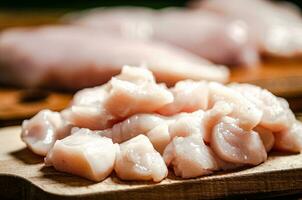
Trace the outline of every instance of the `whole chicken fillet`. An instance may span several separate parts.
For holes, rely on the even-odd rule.
[[[45,159],[45,164],[48,166],[52,166],[59,171],[66,172],[86,178],[95,181],[100,181],[106,178],[113,170],[116,158],[116,151],[118,150],[118,146],[112,143],[111,139],[104,137],[98,135],[87,129],[76,129],[71,135],[61,140],[57,140]]]
[[[215,65],[206,60],[182,50],[163,44],[152,42],[116,37],[111,34],[106,34],[100,31],[74,26],[45,26],[36,28],[18,28],[3,31],[0,35],[0,82],[6,84],[27,87],[49,87],[70,90],[80,89],[86,87],[96,86],[107,82],[114,75],[119,73],[123,65],[146,66],[155,74],[158,81],[165,82],[169,84],[173,84],[179,80],[188,79],[200,80],[202,79],[223,82],[227,81],[229,72],[226,67]]]
[[[286,2],[274,3],[268,0],[231,0],[226,4],[224,0],[206,0],[195,3],[195,7],[200,8],[202,13],[204,10],[213,11],[222,15],[222,16],[229,17],[244,21],[249,28],[250,35],[258,46],[260,52],[269,55],[284,57],[300,56],[302,53],[302,19],[300,10],[292,4]]]
[[[182,48],[202,57],[217,63],[228,65],[256,65],[259,60],[257,49],[249,34],[247,27],[243,22],[229,18],[223,17],[215,13],[206,11],[200,12],[187,9],[174,8],[170,8],[159,10],[155,10],[136,7],[121,7],[117,8],[102,8],[85,11],[81,13],[68,14],[63,20],[70,23],[87,27],[96,28],[102,31],[107,32],[120,37],[164,42],[173,46]]]

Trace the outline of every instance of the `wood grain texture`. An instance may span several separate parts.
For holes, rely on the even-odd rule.
[[[230,82],[246,82],[254,84],[262,87],[267,89],[276,95],[289,98],[296,97],[301,97],[302,93],[302,58],[285,59],[279,58],[265,58],[259,66],[247,68],[247,67],[236,68],[232,68],[231,73]]]
[[[48,92],[44,90],[31,90],[8,88],[0,88],[0,97],[1,101],[0,106],[0,126],[9,125],[10,123],[14,124],[19,123],[24,119],[31,117],[41,110],[47,108],[55,111],[59,111],[67,107],[72,97],[72,94],[66,94],[55,92]]]
[[[60,17],[61,17],[68,12],[71,12],[68,10],[56,9],[48,10],[50,9],[46,9],[40,10],[42,9],[30,10],[7,10],[1,9],[0,12],[0,30],[7,28],[11,28],[21,26],[33,26],[49,24],[57,24],[59,21]]]
[[[215,173],[214,175],[193,179],[183,180],[176,177],[170,172],[168,177],[160,183],[156,184],[149,182],[121,181],[114,175],[99,183],[92,182],[82,178],[67,174],[58,172],[50,167],[44,167],[43,162],[43,158],[35,155],[28,150],[20,139],[20,127],[13,127],[0,129],[0,199],[10,198],[21,199],[19,198],[32,199],[128,199],[202,199],[210,199],[228,196],[247,195],[259,195],[268,196],[284,194],[293,194],[302,192],[302,154],[291,155],[271,154],[268,161],[256,167],[242,169],[235,171]]]

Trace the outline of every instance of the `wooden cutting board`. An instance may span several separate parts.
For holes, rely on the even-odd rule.
[[[0,127],[3,126],[13,125],[20,124],[24,119],[29,118],[36,114],[38,112],[43,109],[50,109],[55,111],[59,111],[65,108],[69,103],[72,97],[72,94],[61,93],[52,91],[40,90],[31,90],[12,88],[6,88],[2,87],[0,90],[0,97],[1,101],[0,106]]]
[[[283,194],[293,194],[302,192],[302,154],[291,155],[279,154],[275,153],[270,155],[268,161],[256,167],[242,169],[237,171],[221,172],[214,175],[193,179],[183,180],[176,177],[170,172],[168,177],[160,183],[127,181],[121,181],[114,175],[99,183],[92,182],[82,178],[67,174],[58,172],[52,168],[43,166],[43,158],[35,155],[28,150],[20,139],[20,127],[12,127],[0,129],[0,199],[19,199],[23,198],[30,199],[123,199],[191,199],[210,199],[224,197],[235,197],[242,194],[246,197],[270,197]]]

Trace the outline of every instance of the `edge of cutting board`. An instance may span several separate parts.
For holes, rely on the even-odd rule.
[[[136,199],[157,199],[161,198],[168,199],[211,199],[225,197],[247,196],[251,197],[260,195],[269,197],[278,195],[302,193],[302,154],[282,154],[274,153],[269,156],[269,160],[259,166],[233,171],[216,173],[210,176],[206,176],[194,179],[183,180],[176,177],[170,172],[168,177],[160,183],[143,182],[135,181],[120,181],[114,174],[106,179],[102,182],[96,183],[71,175],[55,171],[53,168],[47,168],[43,167],[43,159],[35,155],[28,150],[20,139],[20,127],[10,127],[0,129],[0,195],[1,199],[8,197],[24,198],[29,199]]]

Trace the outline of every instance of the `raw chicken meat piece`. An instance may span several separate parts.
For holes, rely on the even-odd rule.
[[[154,149],[151,143],[147,137],[143,135],[139,135],[121,144],[120,145],[120,149],[117,153],[117,156],[115,166],[115,171],[118,177],[124,180],[152,180],[155,182],[159,182],[167,176],[168,172],[167,168],[163,159],[159,153]]]
[[[113,77],[107,84],[97,87],[83,90],[77,93],[72,103],[71,107],[62,112],[64,117],[74,125],[81,127],[100,130],[112,127],[114,123],[132,115],[138,113],[150,113],[173,101],[173,94],[162,84],[157,84],[151,72],[147,69],[134,67],[124,66],[120,75]]]
[[[164,150],[171,140],[172,136],[170,135],[169,128],[169,123],[162,123],[149,131],[149,132],[146,133],[146,135],[152,144],[156,151],[157,151],[162,155],[164,151]]]
[[[108,86],[104,85],[105,86],[100,86],[92,88],[88,88],[78,91],[74,96],[70,107],[66,109],[61,112],[63,117],[71,123],[75,125],[75,126],[89,128],[94,130],[99,129],[110,127],[114,124],[114,120],[112,115],[105,109],[103,105],[108,95]]]
[[[24,120],[22,124],[22,131],[21,136],[22,140],[26,143],[27,147],[35,153],[39,155],[45,156],[52,147],[57,139],[62,139],[70,134],[71,125],[62,118],[58,112],[53,112],[49,110],[42,110],[32,118],[29,120]]]
[[[204,134],[204,130],[205,128],[203,123],[204,115],[205,117],[205,113],[203,110],[199,110],[192,113],[181,113],[171,118],[175,120],[169,124],[169,131],[171,139],[172,139],[177,136],[180,137],[184,137],[192,135],[199,135],[200,138],[203,138]]]
[[[113,142],[120,143],[128,140],[140,134],[143,134],[147,136],[155,148],[158,152],[162,153],[165,148],[171,141],[175,136],[182,137],[186,137],[192,135],[197,135],[209,144],[213,127],[225,116],[229,114],[232,111],[230,106],[227,103],[219,102],[211,109],[206,111],[198,110],[192,113],[182,113],[175,115],[167,117],[156,114],[138,114],[134,115],[123,121],[116,124],[110,129],[104,130],[97,133],[103,136],[111,138]]]
[[[246,22],[249,28],[250,35],[254,36],[254,40],[258,45],[262,53],[278,56],[290,57],[292,56],[301,55],[302,51],[302,20],[300,10],[292,4],[287,3],[274,3],[270,1],[264,0],[231,0],[226,4],[224,0],[205,0],[199,2],[194,6],[202,9],[202,11],[207,10],[214,11],[227,17],[231,17]]]
[[[263,162],[267,159],[267,155],[266,150],[258,133],[254,131],[246,131],[238,126],[238,120],[228,117],[224,117],[220,123],[215,126],[212,134],[211,143],[210,143],[213,150],[219,158],[225,161],[233,163],[244,164],[257,165]]]
[[[95,181],[100,181],[106,178],[113,171],[116,157],[116,153],[118,146],[112,143],[111,139],[105,137],[101,137],[93,132],[87,129],[77,129],[73,134],[61,140],[57,140],[53,147],[45,159],[45,164],[48,166],[53,166],[56,170],[73,174]]]
[[[228,103],[222,102],[217,102],[212,108],[206,111],[198,110],[192,113],[181,113],[176,115],[169,118],[174,120],[168,124],[168,130],[170,135],[171,141],[175,136],[182,137],[186,137],[192,135],[197,135],[203,139],[207,143],[209,143],[213,127],[225,116],[232,112],[232,108],[230,107]]]
[[[203,109],[204,110],[208,108],[208,84],[206,81],[202,81],[198,82],[197,81],[185,80],[186,81],[181,81],[176,84],[175,87],[174,87],[169,90],[173,93],[174,99],[175,100],[171,103],[158,110],[157,112],[163,115],[174,115],[181,112],[191,112],[195,111],[199,109]]]
[[[122,72],[119,76],[111,78],[110,84],[111,86],[108,97],[104,103],[104,108],[109,111],[109,113],[116,117],[120,118],[124,118],[137,113],[148,113],[153,112],[163,106],[173,101],[173,96],[164,84],[157,84],[152,73],[149,70],[141,68],[129,67],[125,66],[122,70]]]
[[[162,116],[155,114],[137,114],[132,116],[121,122],[117,123],[110,129],[104,131],[98,132],[103,136],[108,137],[112,139],[114,143],[121,143],[134,137],[140,134],[144,134],[148,132],[154,128],[166,122],[167,119]]]
[[[218,123],[220,122],[223,117],[227,116],[233,112],[233,108],[230,104],[223,101],[217,101],[211,109],[206,111],[203,118],[202,123],[203,129],[203,138],[206,143],[210,143],[211,137],[213,131],[213,127]]]
[[[119,73],[123,65],[127,64],[136,66],[145,65],[156,75],[158,81],[163,81],[169,84],[173,84],[180,80],[187,79],[202,80],[202,79],[219,81],[223,82],[227,81],[229,73],[227,68],[222,66],[217,66],[199,57],[177,48],[154,42],[142,41],[117,37],[92,29],[75,26],[44,26],[44,27],[28,29],[22,28],[3,31],[0,35],[0,82],[2,83],[26,87],[37,87],[41,86],[50,87],[56,87],[62,89],[77,89],[99,85],[106,82],[114,75]]]
[[[232,107],[232,112],[228,115],[234,118],[240,119],[239,122],[239,126],[244,129],[246,130],[250,130],[256,126],[260,121],[262,116],[262,112],[263,111],[258,108],[251,102],[238,92],[221,84],[214,82],[210,82],[209,85],[209,107],[212,107],[216,103],[222,101],[226,102],[227,103]]]
[[[191,178],[209,174],[218,170],[234,169],[245,165],[257,165],[267,160],[267,153],[273,148],[279,150],[291,152],[302,152],[302,122],[297,121],[286,100],[275,96],[268,91],[252,85],[232,83],[226,86],[216,82],[196,81],[189,80],[178,82],[174,88],[168,89],[165,84],[157,84],[153,75],[148,69],[135,67],[124,66],[120,74],[114,77],[107,83],[101,86],[82,90],[75,94],[70,106],[60,113],[47,110],[43,110],[31,119],[23,121],[21,138],[33,152],[40,155],[46,155],[45,162],[46,166],[52,166],[59,171],[65,172],[81,176],[94,181],[100,181],[106,178],[114,169],[118,177],[124,180],[152,180],[158,183],[168,175],[167,165],[173,167],[175,174],[183,178]]]
[[[99,132],[100,135],[111,138],[115,143],[121,143],[130,139],[138,135],[143,134],[147,136],[156,150],[162,154],[164,149],[174,136],[178,134],[182,135],[191,134],[189,131],[185,132],[182,132],[178,129],[169,125],[173,124],[174,126],[180,122],[175,120],[178,118],[183,118],[186,116],[177,116],[167,117],[156,114],[136,114],[121,122],[116,124],[110,129],[104,130]],[[193,116],[189,119],[192,119],[196,121],[199,119]],[[193,130],[193,127],[190,129]],[[192,121],[189,122],[192,123]]]
[[[258,133],[260,137],[267,152],[269,152],[273,147],[275,142],[275,138],[273,132],[270,130],[259,125],[253,129],[254,131]]]
[[[262,111],[246,99],[240,93],[229,88],[221,84],[215,82],[197,81],[180,81],[171,90],[174,96],[174,101],[158,110],[159,113],[165,115],[174,115],[180,112],[192,112],[201,109],[206,110],[213,107],[216,103],[225,105],[220,105],[223,111],[225,109],[227,110],[221,112],[222,115],[229,115],[235,118],[239,118],[241,120],[239,122],[241,127],[245,129],[250,130],[256,126],[260,122],[262,114]],[[222,114],[227,111],[229,113]]]
[[[254,85],[248,84],[239,84],[233,83],[228,86],[239,92],[247,99],[251,102],[259,109],[263,111],[262,118],[260,124],[264,127],[276,132],[289,129],[292,125],[295,119],[294,115],[290,109],[288,104],[286,100],[275,96],[267,90]]]
[[[299,121],[297,119],[289,130],[281,131],[283,132],[278,132],[274,134],[275,138],[275,142],[274,147],[275,149],[284,151],[293,152],[301,152],[302,150],[302,123]]]
[[[185,178],[191,178],[209,174],[214,171],[219,169],[219,166],[213,153],[211,149],[205,144],[200,136],[196,135],[185,137],[175,137],[172,141],[166,148],[164,152],[163,157],[168,167],[169,166],[173,166],[174,171],[176,175]]]
[[[157,10],[135,7],[121,7],[119,8],[95,9],[85,12],[72,14],[65,17],[65,21],[69,21],[70,23],[98,29],[120,37],[147,40],[161,41],[184,49],[217,63],[235,65],[233,64],[255,65],[259,61],[257,49],[251,40],[246,25],[239,21],[228,19],[217,14],[205,11],[201,12],[184,9],[170,8],[161,10]]]
[[[120,143],[128,140],[140,134],[143,134],[147,136],[156,150],[161,153],[171,140],[176,136],[186,136],[194,134],[198,134],[202,139],[203,133],[202,119],[205,111],[200,110],[193,113],[181,113],[177,115],[168,117],[163,116],[156,114],[136,114],[121,122],[116,124],[110,129],[104,130],[97,133],[103,136],[111,138],[113,142]]]

